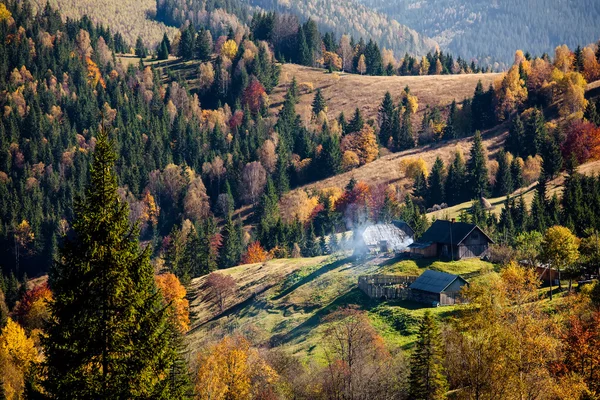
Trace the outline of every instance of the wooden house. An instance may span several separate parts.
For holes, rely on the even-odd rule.
[[[425,270],[410,286],[410,296],[411,300],[432,305],[453,305],[461,302],[460,290],[469,283],[460,276],[437,271],[429,270]]]
[[[418,240],[409,246],[412,255],[429,258],[439,257],[456,260],[467,258],[480,257],[487,252],[489,246],[494,241],[482,231],[477,225],[460,222],[441,220],[437,220],[432,225]]]

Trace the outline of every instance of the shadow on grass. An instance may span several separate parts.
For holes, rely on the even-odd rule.
[[[301,286],[315,279],[320,276],[337,268],[347,263],[352,261],[352,256],[347,258],[337,260],[325,265],[306,276],[302,278],[297,282],[285,289],[272,299],[276,301],[284,297],[300,287]]]
[[[377,302],[371,299],[360,290],[356,288],[337,298],[332,302],[318,311],[305,321],[288,332],[283,334],[275,335],[270,339],[270,345],[274,347],[291,342],[295,340],[308,337],[311,331],[320,325],[322,319],[330,313],[339,308],[351,305],[357,306],[361,309],[368,311],[377,305]]]

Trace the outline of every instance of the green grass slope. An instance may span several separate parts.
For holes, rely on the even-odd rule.
[[[462,274],[471,278],[490,272],[494,266],[476,259],[451,263],[427,260],[412,261],[358,262],[350,257],[340,256],[279,260],[275,260],[262,264],[235,267],[221,272],[232,276],[237,282],[238,292],[227,301],[228,310],[219,315],[213,304],[210,292],[204,285],[205,278],[195,279],[190,287],[192,328],[188,335],[191,352],[197,351],[205,341],[218,338],[223,335],[235,333],[244,334],[258,345],[280,346],[290,353],[305,358],[309,357],[322,361],[323,350],[320,344],[326,325],[323,318],[330,312],[341,306],[354,305],[367,311],[372,324],[388,343],[406,348],[410,347],[414,341],[419,317],[429,308],[421,304],[404,301],[379,302],[371,300],[357,288],[358,277],[365,274],[382,273],[419,274],[427,268]],[[450,317],[459,306],[431,309],[440,319]]]

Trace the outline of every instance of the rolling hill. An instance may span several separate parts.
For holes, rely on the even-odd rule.
[[[571,48],[592,43],[600,39],[600,27],[597,21],[600,16],[600,2],[593,0],[566,1],[562,0],[532,0],[525,2],[517,0],[490,1],[482,0],[459,1],[455,0],[359,0],[364,4],[436,40],[444,50],[467,59],[476,58],[482,61],[500,62],[506,65],[512,63],[514,51],[520,48],[541,56],[543,52],[552,53],[557,45],[566,44]]]
[[[337,118],[340,112],[344,112],[346,118],[350,118],[356,107],[360,108],[365,119],[376,118],[379,106],[384,96],[386,91],[390,91],[394,98],[398,97],[401,91],[407,86],[418,99],[419,107],[415,121],[419,123],[426,105],[446,107],[454,100],[458,102],[468,97],[472,97],[478,81],[481,80],[485,89],[501,75],[497,73],[452,75],[412,76],[394,76],[390,77],[370,76],[363,76],[352,74],[328,74],[324,69],[313,68],[292,64],[283,64],[280,78],[280,82],[271,95],[271,106],[274,111],[280,107],[290,82],[295,77],[299,85],[308,84],[315,90],[320,88],[328,106],[328,118]],[[311,106],[314,96],[314,92],[301,91],[301,95],[296,109],[304,121],[309,121],[311,112]]]
[[[416,303],[405,301],[397,301],[381,304],[371,300],[356,287],[358,276],[366,274],[379,273],[418,275],[426,268],[430,268],[456,274],[464,274],[472,279],[492,271],[493,265],[477,260],[470,260],[458,262],[442,262],[402,260],[374,260],[367,262],[358,262],[347,254],[328,257],[272,260],[262,264],[243,265],[218,272],[229,275],[235,280],[238,288],[236,294],[229,296],[226,311],[220,315],[213,304],[210,290],[205,287],[206,277],[194,279],[188,292],[192,298],[190,305],[192,325],[187,337],[191,353],[195,353],[205,342],[231,332],[242,333],[258,345],[280,346],[285,350],[306,360],[309,356],[318,362],[322,361],[321,338],[327,324],[322,318],[340,306],[355,305],[368,311],[370,322],[388,343],[406,348],[411,346],[416,336],[417,319],[428,308]],[[459,306],[431,309],[438,318],[448,318]]]

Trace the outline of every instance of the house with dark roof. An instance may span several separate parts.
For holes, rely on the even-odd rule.
[[[460,276],[432,270],[425,270],[409,287],[411,292],[410,297],[413,301],[429,304],[442,305],[453,305],[461,302],[460,290],[469,283]]]
[[[476,225],[460,222],[441,220],[436,220],[431,226],[418,240],[409,246],[412,255],[423,257],[439,257],[456,260],[467,258],[480,257],[486,253],[490,244],[494,243],[492,239]]]
[[[359,237],[356,243],[355,253],[360,254],[373,254],[393,252],[398,253],[407,250],[408,246],[413,242],[414,232],[404,221],[395,221],[391,223],[380,223],[366,226],[358,233]]]

